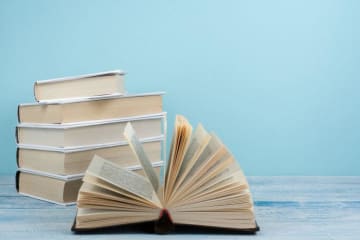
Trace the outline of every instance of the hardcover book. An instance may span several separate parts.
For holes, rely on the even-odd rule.
[[[71,205],[75,204],[80,187],[82,183],[82,178],[84,174],[76,174],[63,176],[40,171],[37,171],[26,169],[19,168],[16,174],[16,189],[20,194],[41,200],[62,205]],[[138,165],[125,167],[128,171],[132,171],[142,175],[144,174],[142,166]],[[160,168],[163,164],[162,160],[151,164],[152,169],[153,168],[157,175],[160,173]]]
[[[126,118],[113,119],[98,121],[93,121],[73,123],[53,124],[19,123],[16,129],[16,138],[17,144],[30,147],[35,146],[45,146],[61,148],[74,148],[84,146],[88,146],[88,147],[100,144],[109,144],[124,141],[124,137],[118,133],[123,131],[127,122],[132,122],[133,126],[138,132],[140,139],[163,135],[166,130],[165,121],[166,113],[162,113],[145,115]]]
[[[18,119],[19,123],[34,123],[57,124],[76,122],[90,121],[112,119],[138,116],[139,115],[156,114],[162,112],[162,98],[163,92],[154,92],[152,93],[137,94],[118,96],[103,96],[93,99],[84,98],[75,100],[66,100],[49,103],[34,103],[20,104],[18,107]]]
[[[66,99],[94,98],[105,95],[110,96],[116,96],[125,94],[124,77],[124,72],[117,70],[113,71],[110,71],[90,74],[68,77],[37,81],[34,84],[34,94],[36,101],[43,102],[55,102]]]
[[[213,229],[249,233],[254,233],[259,230],[255,217],[253,203],[248,183],[240,167],[233,156],[227,148],[214,133],[208,133],[200,124],[192,134],[192,127],[184,117],[177,115],[174,130],[169,159],[164,172],[162,182],[152,167],[150,162],[130,123],[128,123],[124,131],[124,135],[145,172],[144,176],[139,175],[104,159],[94,158],[84,176],[77,200],[77,213],[72,230],[78,232],[117,227],[121,230],[128,226],[134,226],[138,229],[144,227],[153,226],[153,231],[160,233],[165,233],[182,226],[192,226],[202,229]]]
[[[101,144],[94,146],[84,146],[76,148],[61,148],[38,146],[33,146],[29,147],[25,145],[18,145],[17,152],[17,164],[18,168],[40,171],[58,175],[63,175],[84,174],[92,159],[95,155],[99,156],[124,167],[132,166],[138,164],[137,160],[134,156],[130,147],[126,141],[110,144]],[[142,143],[146,153],[152,163],[161,161],[164,149],[164,143],[163,136],[142,139]]]

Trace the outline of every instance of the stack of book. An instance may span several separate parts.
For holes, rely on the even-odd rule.
[[[129,121],[133,125],[154,168],[158,173],[163,163],[165,148],[166,122],[166,114],[162,109],[162,92],[139,94],[126,94],[124,84],[124,73],[120,71],[105,72],[72,77],[38,81],[34,85],[34,92],[36,103],[18,105],[18,124],[16,128],[17,156],[17,165],[16,184],[18,192],[25,195],[52,202],[67,205],[76,202],[77,195],[82,182],[82,178],[93,157],[97,155],[128,169],[141,173],[142,169],[123,135],[124,127]]]

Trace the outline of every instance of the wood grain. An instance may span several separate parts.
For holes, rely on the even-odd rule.
[[[166,235],[166,239],[183,239],[184,237],[194,239],[270,239],[288,239],[292,240],[299,239],[359,239],[360,233],[360,177],[249,177],[249,182],[255,203],[255,209],[258,223],[262,230],[256,235],[231,235],[211,234],[207,235],[201,234],[174,234]],[[65,207],[26,197],[17,194],[15,189],[13,176],[0,176],[0,239],[114,239],[158,239],[165,236],[139,233],[117,233],[78,235],[71,233],[70,228],[76,212],[75,206]]]

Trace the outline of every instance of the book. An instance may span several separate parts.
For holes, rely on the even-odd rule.
[[[88,146],[92,146],[100,144],[109,144],[124,141],[124,136],[121,134],[123,131],[127,122],[132,122],[135,129],[137,129],[140,138],[147,138],[157,136],[164,134],[166,113],[159,113],[132,117],[98,121],[93,121],[73,123],[53,124],[19,123],[16,129],[16,139],[17,143],[28,147],[35,146],[47,146],[65,148]]]
[[[17,152],[17,164],[18,168],[40,171],[58,175],[64,175],[83,174],[86,170],[92,158],[97,155],[119,165],[126,167],[136,165],[139,163],[132,153],[129,145],[125,141],[112,144],[100,144],[96,146],[89,147],[85,146],[77,148],[72,148],[68,149],[51,147],[37,146],[28,147],[26,146],[18,145]],[[163,136],[148,138],[141,140],[146,153],[152,163],[162,160]]]
[[[27,169],[19,169],[16,174],[16,188],[18,192],[23,195],[42,200],[62,205],[70,205],[75,204],[77,198],[78,192],[82,183],[82,178],[83,174],[70,175],[66,176],[62,176],[45,172],[29,170]],[[139,165],[132,166],[126,167],[127,171],[133,171],[140,175],[144,174],[142,167]],[[157,174],[159,174],[160,168],[162,165],[162,161],[155,163],[151,164]]]
[[[34,95],[37,102],[54,102],[61,101],[65,99],[94,98],[106,95],[110,96],[113,95],[121,95],[125,93],[124,80],[124,72],[118,70],[113,71],[103,72],[98,73],[53,79],[36,81],[34,84]]]
[[[183,116],[177,116],[176,119],[169,157],[162,183],[152,168],[149,160],[130,123],[125,127],[124,134],[135,155],[144,169],[145,175],[140,176],[104,159],[95,158],[90,164],[83,178],[83,183],[80,189],[77,200],[77,214],[72,228],[74,232],[89,231],[110,227],[117,227],[121,230],[125,226],[134,225],[137,229],[146,225],[153,225],[153,231],[160,233],[165,233],[181,226],[187,226],[250,233],[254,233],[259,230],[255,217],[252,198],[246,178],[234,157],[227,148],[214,133],[208,133],[200,124],[192,134],[192,127]]]
[[[36,103],[20,104],[18,107],[18,119],[19,123],[39,123],[58,124],[76,122],[101,120],[127,117],[131,117],[139,115],[153,114],[162,112],[162,98],[163,92],[153,92],[155,93],[136,94],[132,95],[100,97],[96,99],[89,99],[85,98],[76,100],[47,103]]]

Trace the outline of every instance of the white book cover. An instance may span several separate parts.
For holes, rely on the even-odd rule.
[[[128,141],[120,141],[118,142],[102,144],[87,145],[83,146],[69,147],[62,147],[44,146],[40,145],[22,144],[17,144],[17,147],[23,149],[32,149],[36,150],[49,151],[60,152],[65,153],[78,152],[96,149],[106,148],[120,146],[128,145]],[[160,135],[160,136],[145,138],[140,139],[141,143],[155,142],[160,141],[164,141],[164,135]]]
[[[46,172],[29,169],[23,168],[18,168],[18,171],[31,174],[43,176],[60,180],[67,181],[73,180],[80,179],[84,176],[84,173],[68,175],[62,175],[54,174]],[[142,169],[142,167],[139,163],[139,165],[136,165],[125,167],[124,168],[131,171],[138,170]],[[163,161],[153,162],[152,165],[154,167],[159,167],[163,166]]]
[[[166,117],[166,112],[162,112],[162,113],[151,114],[135,116],[134,117],[130,117],[111,119],[102,120],[90,121],[77,122],[67,123],[56,124],[42,123],[20,123],[16,126],[19,128],[47,128],[64,129],[82,127],[99,125],[117,123],[134,121],[150,119],[155,119],[162,118]]]
[[[122,94],[124,95],[118,94],[114,94],[95,96],[83,97],[75,98],[57,99],[47,100],[43,100],[38,102],[30,103],[24,103],[18,105],[20,106],[27,106],[38,105],[59,104],[63,104],[81,102],[93,101],[109,99],[125,98],[136,97],[143,97],[148,96],[163,95],[166,93],[162,91],[158,92],[141,93],[137,94]]]
[[[125,75],[125,72],[121,70],[110,70],[112,71],[107,71],[95,73],[85,74],[73,76],[64,77],[48,79],[46,80],[39,80],[34,83],[39,84],[44,84],[54,82],[60,82],[69,80],[80,79],[88,78],[93,77],[100,76],[119,75]]]
[[[134,121],[148,119],[162,119],[162,131],[161,135],[154,136],[141,138],[141,142],[145,142],[162,141],[162,151],[161,153],[163,161],[166,157],[166,147],[167,125],[166,112],[161,112],[163,113],[145,115],[127,118],[111,119],[96,121],[80,122],[74,123],[52,124],[26,123],[20,123],[17,127],[15,133],[16,142],[18,147],[21,148],[43,150],[52,151],[65,152],[70,152],[83,151],[87,150],[100,148],[108,146],[118,146],[123,145],[128,143],[125,140],[121,141],[102,143],[96,143],[84,145],[64,146],[45,145],[24,143],[19,143],[18,134],[19,128],[46,128],[63,130],[73,128],[91,126],[101,125],[106,124],[121,123],[125,123],[130,121]]]
[[[35,81],[34,86],[34,96],[36,101],[45,103],[46,102],[58,102],[64,100],[69,100],[73,99],[73,100],[85,98],[86,99],[91,99],[94,97],[96,100],[97,95],[110,96],[119,96],[125,94],[125,89],[122,89],[121,92],[115,93],[109,93],[97,94],[93,96],[89,97],[85,96],[79,97],[72,96],[74,97],[69,96],[65,98],[61,98],[57,99],[56,98],[48,99],[38,99],[37,94],[37,86],[57,83],[71,81],[77,81],[88,80],[92,78],[98,77],[117,76],[121,76],[126,74],[121,70],[111,70],[113,71],[108,71],[95,73],[87,74],[72,76],[57,78],[50,79],[46,80],[41,80]]]

